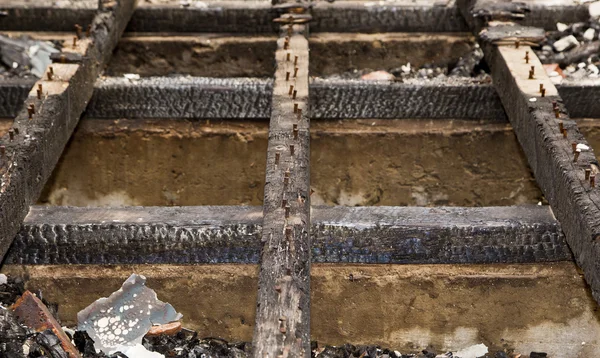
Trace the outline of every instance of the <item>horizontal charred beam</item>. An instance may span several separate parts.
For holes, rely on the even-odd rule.
[[[109,77],[98,81],[86,112],[89,118],[200,118],[267,119],[270,115],[272,80],[253,78],[232,78],[228,79],[187,77],[167,77],[145,78],[133,82],[126,79]],[[444,82],[402,83],[380,83],[355,80],[324,80],[317,79],[310,84],[310,101],[313,119],[389,118],[466,119],[507,121],[501,102],[492,85],[476,83],[469,79],[456,79]],[[580,82],[565,82],[557,87],[567,109],[575,118],[600,118],[600,81]],[[13,80],[0,83],[0,118],[13,118],[21,107],[35,81],[31,80]]]
[[[454,4],[415,2],[409,1],[379,2],[337,1],[332,3],[322,2],[317,3],[312,10],[311,32],[374,32],[391,31],[456,32],[467,31],[468,27]],[[210,32],[273,33],[277,31],[277,24],[272,21],[281,10],[273,9],[269,1],[219,1],[217,2],[203,2],[203,7],[190,6],[185,8],[177,2],[171,5],[140,4],[128,26],[127,31],[138,32]],[[0,30],[23,31],[73,31],[75,23],[85,26],[91,22],[95,9],[89,7],[71,8],[48,5],[11,5],[9,0],[8,4],[0,5],[0,9],[5,15],[0,17]],[[530,5],[531,10],[522,21],[525,25],[542,27],[548,30],[555,29],[556,22],[570,23],[587,20],[589,16],[587,5],[568,2],[560,3],[555,2],[543,4],[538,1]]]
[[[553,217],[548,206],[511,206],[474,208],[454,207],[425,208],[421,207],[313,207],[311,216],[312,262],[335,263],[388,263],[407,264],[430,263],[521,263],[572,260],[559,224]],[[143,207],[107,208],[44,207],[34,205],[6,258],[6,263],[25,264],[57,264],[226,263],[258,263],[261,249],[262,208],[234,206],[216,207]]]

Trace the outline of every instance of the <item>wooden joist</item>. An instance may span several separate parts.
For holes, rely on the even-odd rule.
[[[19,112],[9,133],[2,137],[1,142],[4,148],[0,154],[0,260],[2,259],[29,210],[29,206],[35,202],[58,160],[60,155],[88,102],[92,95],[94,82],[108,60],[135,8],[137,0],[123,0],[97,13],[91,25],[91,37],[82,36],[75,45],[67,44],[62,51],[81,55],[82,60],[79,64],[55,63],[49,67],[41,80],[36,83],[25,102],[25,107]]]
[[[524,43],[538,41],[545,33],[540,29],[506,25],[484,27],[481,31],[477,30],[486,60],[491,68],[493,81],[517,137],[537,181],[561,225],[578,265],[582,268],[595,300],[600,301],[600,272],[597,268],[600,264],[600,192],[593,182],[599,171],[594,151],[580,132],[576,123],[570,117],[559,94],[533,50]],[[474,9],[492,3],[488,0],[483,0],[479,5],[467,2],[460,4],[466,17]],[[474,25],[474,30],[482,27],[481,23]]]
[[[297,25],[283,25],[275,54],[276,64],[269,131],[265,188],[263,211],[262,250],[256,319],[253,341],[253,356],[258,358],[283,356],[300,357],[310,357],[310,269],[311,265],[310,222],[310,154],[308,65],[309,53],[307,36],[308,26]]]
[[[478,264],[501,263],[533,263],[572,260],[559,224],[553,217],[548,206],[467,207],[319,207],[311,208],[311,240],[312,262],[328,263],[399,264]],[[230,206],[168,207],[124,207],[120,208],[33,206],[5,259],[6,264],[42,265],[91,264],[110,265],[133,264],[257,264],[261,253],[262,207]]]

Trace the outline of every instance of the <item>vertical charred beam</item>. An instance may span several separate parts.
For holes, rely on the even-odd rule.
[[[68,58],[70,63],[56,63],[49,66],[41,80],[37,82],[25,101],[25,107],[19,112],[9,133],[0,139],[0,143],[5,147],[0,156],[0,260],[2,259],[29,210],[29,206],[36,201],[47,179],[51,173],[92,94],[95,80],[109,59],[134,10],[137,0],[121,0],[98,12],[92,23],[90,36],[83,36],[79,39],[64,45],[61,62]]]
[[[539,41],[544,35],[543,30],[508,24],[485,27],[478,32],[487,63],[490,65],[493,81],[511,124],[521,145],[538,184],[552,208],[563,229],[567,241],[578,264],[582,269],[596,301],[600,302],[600,245],[600,191],[595,186],[594,179],[599,169],[593,150],[579,130],[576,122],[571,119],[556,88],[548,77],[540,61],[527,43]],[[467,18],[476,10],[487,13],[485,20],[495,20],[499,15],[495,4],[487,0],[476,2],[462,1],[461,9]],[[502,7],[503,15],[508,11]]]
[[[282,25],[282,34],[277,43],[275,80],[273,86],[272,108],[269,132],[265,193],[263,211],[264,216],[262,237],[263,247],[261,262],[255,331],[253,341],[254,357],[310,357],[310,247],[310,194],[308,80],[308,57],[307,25]]]

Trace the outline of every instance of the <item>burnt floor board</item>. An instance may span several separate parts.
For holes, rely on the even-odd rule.
[[[311,32],[376,32],[389,31],[462,32],[469,29],[454,3],[447,2],[409,1],[404,0],[391,2],[348,1],[318,2],[312,10]],[[126,31],[139,32],[227,32],[250,33],[277,33],[277,25],[271,21],[281,10],[273,9],[269,1],[225,1],[211,2],[203,2],[203,7],[182,7],[175,1],[174,5],[142,4],[136,11]],[[6,16],[0,16],[0,30],[23,31],[73,31],[75,23],[86,26],[94,17],[94,10],[90,8],[70,8],[51,6],[12,5],[8,3],[0,6],[0,11],[6,12]],[[554,31],[557,22],[569,23],[588,20],[587,4],[577,4],[569,1],[539,2],[533,1],[530,5],[531,11],[522,22],[526,25],[540,27]]]
[[[255,327],[252,344],[254,357],[275,357],[286,351],[293,357],[310,357],[310,268],[311,264],[310,223],[310,129],[309,96],[309,62],[308,27],[304,25],[283,25],[275,54],[276,67],[273,85],[272,104],[267,153],[263,211],[263,229],[261,235],[262,246]]]
[[[78,64],[56,64],[52,66],[54,73],[52,80],[47,79],[38,82],[44,89],[40,100],[36,94],[37,86],[30,92],[27,102],[34,105],[36,109],[32,120],[29,120],[27,108],[22,109],[16,117],[12,130],[19,130],[12,140],[8,133],[0,140],[6,147],[6,154],[2,157],[0,193],[0,258],[3,257],[29,210],[29,206],[37,200],[45,182],[50,175],[79,119],[93,93],[93,86],[96,78],[110,57],[136,5],[136,0],[121,1],[111,10],[97,13],[92,25],[92,38],[81,39],[77,47],[67,51],[81,53],[83,60]]]
[[[534,263],[573,260],[559,225],[547,206],[520,206],[469,208],[461,207],[341,207],[313,207],[311,215],[312,262],[328,263],[401,264],[477,264],[500,263]],[[259,261],[261,246],[260,237],[262,230],[262,208],[237,206],[167,207],[125,207],[117,208],[33,206],[6,257],[5,263],[33,265],[98,264],[214,264],[218,263],[255,264]]]
[[[597,268],[600,264],[600,248],[597,241],[600,237],[600,196],[599,189],[591,186],[589,181],[585,180],[585,169],[590,169],[593,175],[598,174],[598,164],[592,149],[582,152],[575,162],[571,143],[589,144],[580,132],[575,121],[571,120],[556,89],[545,73],[540,61],[529,47],[516,48],[512,46],[497,47],[484,45],[487,61],[491,65],[494,82],[514,130],[527,158],[537,182],[551,206],[565,233],[567,241],[577,262],[583,270],[596,301],[600,301],[600,272]],[[538,84],[543,84],[546,90],[545,98],[540,96]],[[560,118],[556,118],[552,101],[556,101],[559,111]],[[559,123],[563,123],[567,135],[565,138],[560,131]],[[534,79],[528,79],[531,66],[535,71]],[[530,57],[528,64],[524,59],[525,51],[529,51]]]
[[[96,82],[94,93],[85,113],[89,118],[144,118],[269,119],[271,108],[272,80],[256,78],[232,78],[228,79],[193,77],[154,77],[131,81],[124,78],[108,77]],[[433,81],[420,83],[377,83],[358,80],[333,80],[315,79],[310,84],[310,94],[311,118],[316,119],[348,119],[365,118],[398,119],[402,118],[447,119],[463,119],[507,121],[504,109],[493,85],[477,83],[469,79],[454,79],[442,82]],[[600,118],[600,81],[566,81],[557,87],[566,108],[574,118]],[[27,97],[35,80],[12,80],[0,82],[0,118],[14,118]]]

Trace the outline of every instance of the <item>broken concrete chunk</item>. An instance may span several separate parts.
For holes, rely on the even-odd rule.
[[[595,29],[593,28],[589,28],[584,32],[583,37],[584,39],[588,41],[593,41],[595,37]]]
[[[554,43],[554,49],[558,52],[562,52],[566,50],[570,49],[579,45],[578,41],[573,35],[569,35],[559,40]]]
[[[111,354],[120,351],[127,354],[130,358],[134,357],[124,352],[124,351],[136,346],[141,345],[143,336],[149,331],[153,324],[164,324],[179,320],[182,316],[169,304],[158,300],[155,292],[145,286],[146,278],[140,275],[132,274],[123,284],[119,290],[113,293],[107,298],[100,298],[89,306],[78,313],[78,329],[86,331],[95,344],[96,351],[102,351],[106,354]],[[134,351],[140,351],[138,346]]]

